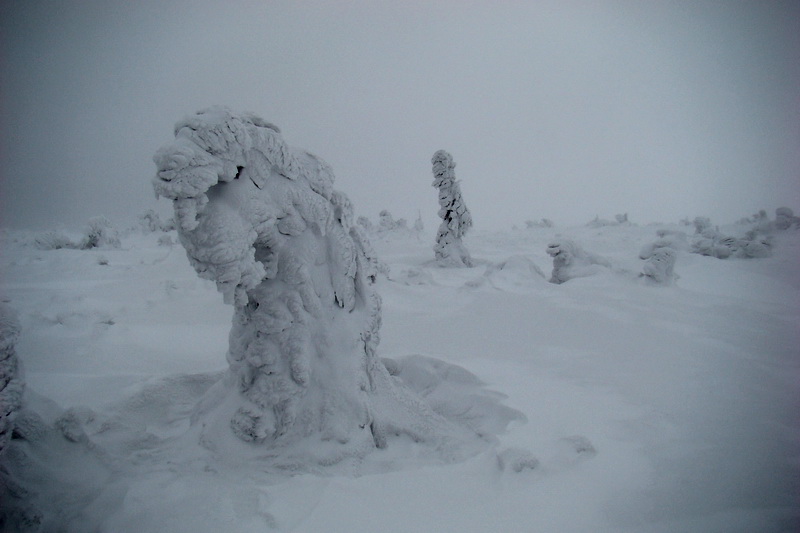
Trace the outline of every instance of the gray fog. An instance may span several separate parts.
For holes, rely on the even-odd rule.
[[[124,227],[150,207],[168,213],[167,200],[155,200],[151,185],[155,149],[173,138],[173,124],[186,115],[215,104],[255,113],[279,126],[289,144],[311,151],[332,164],[339,188],[352,198],[357,214],[375,219],[382,208],[412,221],[419,212],[433,233],[438,206],[429,159],[440,148],[452,153],[463,196],[478,228],[502,229],[545,217],[566,225],[627,212],[632,222],[670,221],[702,215],[719,224],[784,205],[800,211],[800,2],[684,1],[371,1],[77,1],[6,0],[0,4],[1,63],[0,125],[2,225],[9,227],[80,229],[91,216],[104,215]]]

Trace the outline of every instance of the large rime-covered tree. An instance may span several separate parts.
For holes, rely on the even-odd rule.
[[[462,241],[464,235],[472,225],[472,217],[461,196],[460,188],[454,173],[455,163],[449,153],[443,150],[439,150],[432,156],[432,162],[434,179],[432,185],[439,189],[439,201],[440,209],[438,213],[442,221],[437,233],[434,249],[437,262],[445,266],[472,266],[472,260]]]
[[[201,277],[215,281],[226,302],[234,305],[233,325],[229,336],[228,375],[205,397],[194,417],[194,427],[201,428],[200,440],[213,449],[221,449],[223,443],[247,441],[270,449],[270,455],[295,462],[333,462],[386,445],[388,436],[404,434],[419,442],[441,442],[462,431],[439,415],[387,371],[376,352],[381,321],[381,301],[373,286],[376,264],[367,240],[353,222],[353,208],[345,195],[333,189],[334,176],[330,167],[316,156],[287,146],[276,126],[250,114],[235,114],[226,108],[210,108],[176,124],[174,141],[161,148],[154,157],[158,170],[154,183],[157,194],[172,200],[179,237],[195,270]]]

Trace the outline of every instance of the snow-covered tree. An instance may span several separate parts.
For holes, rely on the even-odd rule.
[[[229,372],[225,380],[210,392],[195,415],[196,427],[203,427],[201,440],[213,448],[229,437],[215,428],[226,427],[242,440],[269,446],[271,456],[302,464],[312,460],[329,463],[387,445],[389,436],[404,434],[419,442],[439,443],[464,432],[438,414],[390,374],[376,354],[381,320],[381,301],[374,288],[375,262],[368,242],[353,220],[353,210],[347,196],[333,189],[334,176],[330,167],[314,155],[288,146],[275,126],[252,114],[235,114],[225,108],[211,108],[176,124],[176,140],[160,149],[154,157],[158,170],[154,183],[157,194],[172,199],[179,237],[193,267],[201,277],[214,280],[225,301],[235,308],[228,353]]]
[[[546,251],[553,259],[553,267],[550,282],[560,284],[577,277],[584,277],[597,273],[600,267],[611,268],[610,263],[604,258],[586,251],[573,241],[566,239],[558,239],[550,243]]]
[[[14,311],[7,304],[0,303],[0,458],[10,439],[14,425],[14,419],[21,406],[24,385],[20,375],[15,349],[20,331],[20,326]]]
[[[442,221],[437,233],[436,242],[434,249],[437,262],[445,266],[472,266],[471,258],[461,239],[472,225],[472,217],[461,196],[460,188],[454,173],[455,163],[449,153],[443,150],[439,150],[433,155],[432,160],[434,179],[432,185],[439,189],[439,201],[440,209],[438,213]]]

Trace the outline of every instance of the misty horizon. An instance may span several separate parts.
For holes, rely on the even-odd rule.
[[[478,229],[501,229],[546,217],[560,224],[576,224],[627,212],[632,222],[676,221],[685,217],[708,216],[716,223],[728,223],[765,208],[771,217],[778,206],[800,209],[800,5],[789,2],[753,3],[514,2],[497,4],[441,2],[379,5],[350,2],[241,2],[227,7],[210,2],[129,3],[97,1],[51,5],[40,2],[6,2],[0,9],[2,45],[2,226],[20,228],[81,228],[91,216],[104,215],[119,225],[130,224],[147,209],[169,210],[167,200],[154,200],[152,155],[173,136],[172,125],[187,115],[216,104],[254,113],[279,126],[287,143],[318,155],[333,167],[337,187],[352,199],[357,214],[374,219],[382,209],[412,221],[420,213],[428,229],[436,228],[437,195],[432,185],[431,156],[442,148],[453,155],[456,176]]]

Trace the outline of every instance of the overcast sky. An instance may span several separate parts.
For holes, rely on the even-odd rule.
[[[429,158],[441,148],[453,154],[464,197],[478,228],[499,229],[545,217],[566,225],[628,212],[633,222],[670,221],[704,214],[720,224],[785,205],[800,212],[800,2],[585,1],[269,1],[4,1],[0,4],[2,224],[15,227],[80,229],[91,216],[104,215],[124,226],[152,206],[169,213],[167,200],[156,201],[152,192],[153,152],[172,137],[172,125],[184,116],[216,103],[255,113],[280,126],[288,143],[315,153],[333,165],[338,188],[350,196],[358,214],[375,219],[382,208],[413,221],[419,211],[433,234],[438,206]]]

